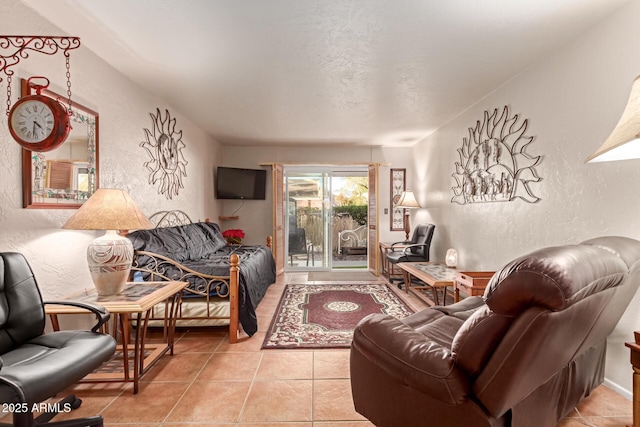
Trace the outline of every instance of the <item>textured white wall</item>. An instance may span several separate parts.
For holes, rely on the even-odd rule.
[[[632,3],[557,52],[531,67],[476,104],[414,148],[414,185],[419,199],[426,208],[415,213],[414,220],[432,221],[437,225],[431,252],[441,261],[448,247],[455,247],[459,252],[460,266],[472,270],[495,270],[517,256],[540,247],[577,242],[600,235],[621,235],[640,239],[639,160],[588,165],[583,162],[606,138],[617,122],[626,104],[632,81],[640,72],[640,57],[638,53],[640,2]],[[536,137],[527,152],[532,155],[542,155],[543,159],[537,170],[543,181],[530,187],[542,201],[532,204],[521,201],[460,205],[451,203],[454,167],[458,149],[477,120],[482,120],[484,110],[500,109],[507,104],[513,112],[530,121],[527,135]],[[630,397],[631,369],[625,342],[633,339],[632,330],[640,328],[640,296],[636,296],[609,341],[606,375],[608,383]]]
[[[182,209],[195,220],[218,216],[217,204],[213,196],[213,171],[221,156],[221,146],[164,101],[153,94],[149,94],[101,60],[85,46],[71,52],[72,99],[100,113],[99,181],[101,187],[125,188],[145,213],[150,214],[159,210]],[[52,210],[22,209],[21,162],[20,146],[11,139],[4,113],[7,80],[0,83],[0,94],[4,119],[0,120],[0,251],[21,251],[31,263],[45,298],[58,297],[92,286],[86,263],[86,248],[89,242],[102,233],[60,230],[61,225],[76,211],[70,209]],[[158,187],[148,183],[148,173],[142,164],[149,159],[139,143],[145,140],[144,128],[153,128],[149,114],[157,108],[169,110],[172,117],[177,119],[176,129],[184,131],[182,139],[186,146],[183,153],[188,163],[182,189],[171,201],[157,191]],[[0,2],[0,26],[3,34],[25,34],[66,35],[20,2]],[[51,80],[51,89],[65,94],[65,79],[64,56],[60,54],[54,56],[32,53],[28,59],[24,59],[14,68],[13,103],[20,97],[19,79],[43,74]],[[159,57],[159,64],[166,59]]]

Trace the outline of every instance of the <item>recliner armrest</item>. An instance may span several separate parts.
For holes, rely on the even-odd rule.
[[[437,310],[445,314],[465,320],[473,314],[476,310],[485,305],[483,298],[479,296],[470,296],[456,303],[445,306],[436,305],[431,307],[431,309]]]
[[[430,339],[396,319],[390,316],[378,314],[372,314],[363,319],[355,329],[352,344],[352,351],[357,351],[381,368],[396,381],[400,382],[447,404],[454,404],[462,402],[471,389],[466,373],[455,365],[450,349]]]
[[[92,332],[97,332],[100,328],[103,325],[109,320],[110,314],[108,310],[104,307],[100,305],[85,302],[71,301],[47,301],[43,303],[45,305],[49,304],[54,305],[64,305],[77,307],[85,309],[95,314],[96,316],[97,322],[91,329]]]

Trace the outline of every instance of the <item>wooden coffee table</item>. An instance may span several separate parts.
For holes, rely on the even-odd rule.
[[[456,268],[450,268],[435,262],[405,262],[397,264],[403,273],[405,286],[405,291],[412,293],[429,305],[442,305],[446,305],[446,293],[449,286],[453,287],[457,272]],[[433,300],[421,292],[413,291],[422,289],[431,289],[433,293]],[[438,288],[443,288],[442,304],[440,304],[440,300],[438,294]],[[413,278],[421,280],[425,285],[414,285]]]
[[[64,300],[95,303],[103,306],[111,313],[112,325],[111,332],[115,339],[119,337],[119,347],[111,360],[105,363],[102,368],[84,378],[82,382],[133,382],[133,393],[137,394],[140,377],[165,353],[173,354],[175,323],[183,289],[188,282],[165,281],[163,282],[132,282],[127,284],[121,293],[111,296],[99,296],[94,288],[68,296]],[[162,343],[145,343],[149,317],[154,306],[163,302],[167,303]],[[45,313],[50,316],[54,331],[59,329],[58,315],[69,315],[88,314],[86,310],[77,307],[60,305],[45,305]],[[131,322],[135,322],[133,343],[131,343]],[[133,344],[133,354],[131,354],[130,344]],[[109,333],[108,327],[105,332]]]

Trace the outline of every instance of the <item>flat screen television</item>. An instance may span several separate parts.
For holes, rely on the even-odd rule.
[[[223,167],[218,167],[216,178],[216,199],[223,199],[265,200],[266,186],[266,170],[262,169],[250,169]]]

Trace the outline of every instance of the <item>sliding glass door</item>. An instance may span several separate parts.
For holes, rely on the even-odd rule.
[[[365,168],[350,168],[342,170],[334,170],[331,174],[331,200],[332,222],[331,227],[332,249],[331,265],[333,269],[366,269],[368,264],[367,250],[368,216],[368,176]]]
[[[307,168],[293,168],[285,167],[285,195],[286,217],[285,223],[287,239],[285,270],[326,270],[330,269],[330,260],[326,249],[330,247],[328,229],[330,214],[328,173],[321,171],[311,171]]]
[[[368,179],[366,167],[285,166],[284,173],[285,234],[285,270],[329,270],[337,268],[367,268],[368,250]]]

